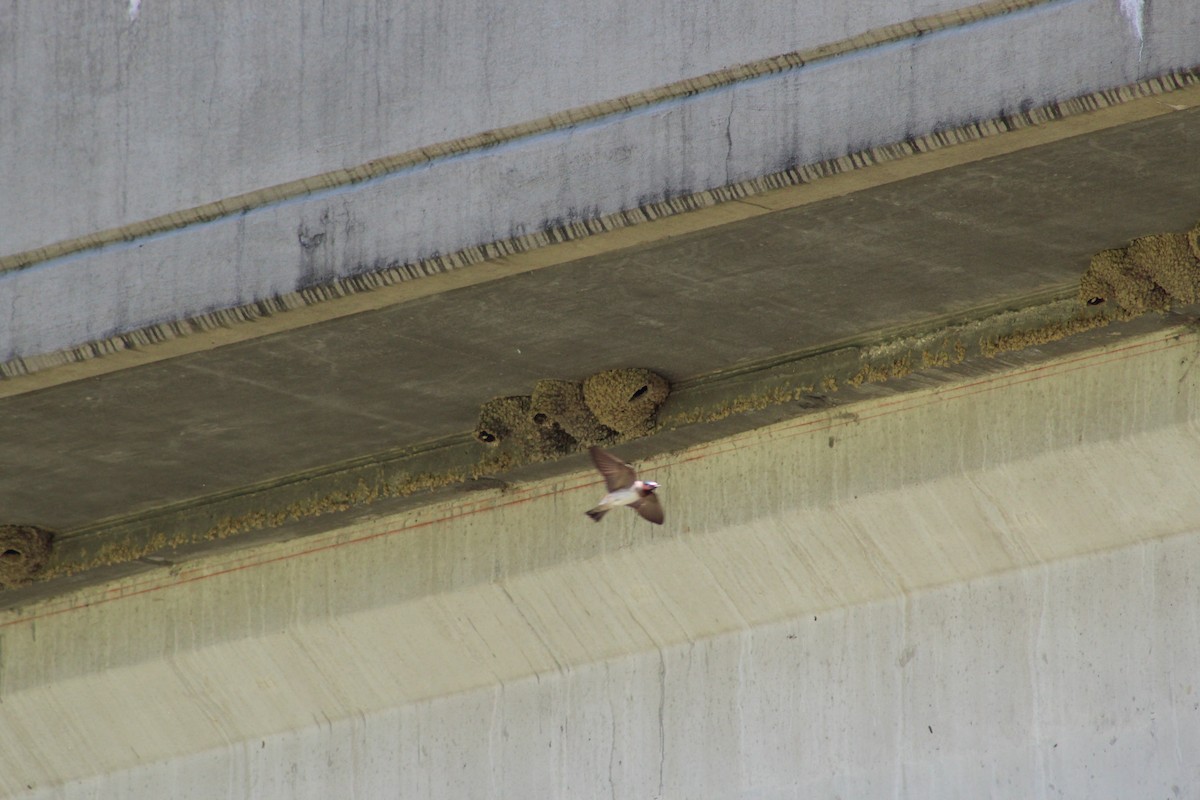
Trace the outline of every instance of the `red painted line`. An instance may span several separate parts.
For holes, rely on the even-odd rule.
[[[577,491],[597,486],[600,480],[576,480],[558,488],[523,488],[512,491],[513,496],[479,501],[466,507],[455,505],[450,512],[439,517],[404,524],[398,527],[271,557],[235,557],[231,565],[215,570],[200,567],[178,573],[166,582],[157,577],[138,583],[110,588],[104,597],[2,622],[0,628],[41,620],[66,613],[259,567],[334,550],[424,528],[451,520],[516,506],[550,495]],[[844,418],[801,419],[775,427],[771,438],[787,439],[806,434],[817,433],[936,404],[959,400],[994,390],[1021,385],[1191,344],[1191,340],[1173,335],[1164,339],[1132,344],[1095,354],[1083,355],[1009,374],[990,376],[930,393],[920,398],[903,397],[875,402],[877,413],[858,414]],[[702,460],[741,449],[737,441],[728,440],[721,443],[709,443],[693,448],[691,454],[655,466],[665,468]]]

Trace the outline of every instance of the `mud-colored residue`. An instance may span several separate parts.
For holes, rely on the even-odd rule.
[[[52,532],[36,526],[28,525],[1,525],[0,530],[0,588],[9,588],[22,585],[32,580],[44,567],[51,553],[54,536]]]
[[[1048,324],[1040,327],[1017,331],[996,337],[985,337],[980,340],[980,353],[987,358],[993,358],[1004,353],[1017,351],[1050,343],[1080,333],[1109,324],[1110,320],[1103,314],[1080,316],[1067,320]]]
[[[937,347],[929,349],[923,349],[921,353],[921,368],[930,368],[934,367],[943,368],[961,363],[967,357],[967,347],[960,339],[946,339]]]
[[[1129,319],[1150,311],[1165,312],[1174,305],[1195,303],[1200,296],[1200,223],[1187,233],[1168,233],[1147,235],[1134,240],[1124,247],[1104,250],[1094,255],[1080,282],[1079,302],[1088,307],[1104,306],[1107,313],[1118,319]]]
[[[804,407],[825,407],[827,399],[824,395],[818,395],[813,385],[804,385],[796,387],[779,386],[757,392],[740,394],[715,405],[705,405],[676,410],[660,422],[666,429],[676,429],[690,425],[716,422],[732,417],[790,403],[799,403]]]
[[[913,372],[913,367],[911,354],[907,354],[884,364],[867,363],[863,365],[859,371],[848,379],[846,383],[857,388],[864,383],[882,383],[892,379],[904,378]]]

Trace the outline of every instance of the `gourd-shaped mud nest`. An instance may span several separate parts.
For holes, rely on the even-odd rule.
[[[1131,318],[1148,311],[1166,311],[1174,305],[1185,305],[1200,301],[1200,221],[1187,233],[1152,234],[1135,239],[1124,247],[1101,251],[1094,256],[1080,283],[1080,302],[1089,306],[1110,305],[1116,318]]]
[[[542,459],[567,450],[570,445],[570,437],[557,425],[537,425],[532,418],[530,396],[507,396],[494,398],[483,404],[475,433],[476,440],[493,447],[502,443],[519,443],[531,458]]]
[[[536,460],[571,452],[580,447],[609,443],[648,434],[653,430],[658,409],[669,395],[669,382],[659,374],[645,368],[623,368],[603,371],[589,377],[582,382],[558,379],[543,379],[535,384],[532,395],[500,397],[490,400],[482,406],[474,437],[482,443],[493,446],[504,444],[515,446]]]
[[[10,588],[28,583],[45,565],[51,554],[53,535],[50,531],[31,525],[0,525],[0,588]]]

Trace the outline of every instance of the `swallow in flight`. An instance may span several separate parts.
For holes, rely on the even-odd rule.
[[[663,508],[654,492],[658,489],[658,483],[640,480],[631,466],[599,447],[592,446],[589,450],[593,462],[605,480],[607,493],[594,508],[585,513],[597,522],[611,509],[627,505],[645,519],[656,524],[662,524],[664,520]]]

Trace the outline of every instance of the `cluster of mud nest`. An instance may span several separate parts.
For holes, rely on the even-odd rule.
[[[497,397],[483,404],[475,434],[477,440],[490,446],[513,445],[531,459],[541,459],[572,452],[580,447],[613,442],[645,435],[653,430],[658,409],[667,398],[670,388],[667,379],[643,367],[605,370],[580,381],[549,379],[537,381],[531,395]]]
[[[1144,236],[1134,240],[1124,247],[1101,251],[1094,256],[1080,283],[1080,302],[1089,306],[1103,305],[1115,318],[1130,318],[1149,311],[1167,311],[1174,305],[1186,305],[1200,301],[1200,221],[1188,233],[1169,233]]]
[[[45,565],[51,553],[53,534],[45,529],[29,525],[0,525],[0,589],[16,587],[29,582]]]

